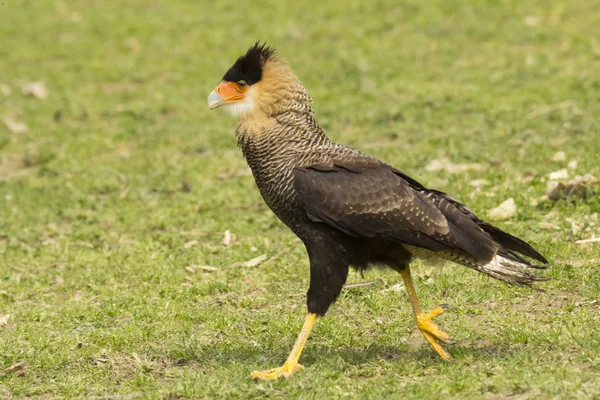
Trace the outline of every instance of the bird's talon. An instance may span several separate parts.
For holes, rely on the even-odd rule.
[[[428,313],[426,314],[422,313],[422,319],[425,319],[431,322],[435,317],[440,315],[444,313],[446,308],[441,305],[435,308]]]
[[[283,366],[263,371],[254,371],[250,373],[250,378],[257,380],[275,380],[282,377],[287,378],[291,377],[294,373],[299,371],[304,368],[302,365],[297,363],[293,365],[289,364],[286,362]]]
[[[444,306],[438,306],[430,312],[426,314],[424,313],[420,313],[416,315],[417,322],[417,326],[425,338],[430,344],[442,359],[447,360],[450,358],[450,354],[443,349],[440,343],[449,344],[455,343],[455,340],[451,338],[448,334],[441,330],[437,324],[433,322],[433,318],[443,313],[444,311]]]
[[[455,308],[452,305],[448,304],[440,304],[439,307],[441,307],[441,308],[450,310],[454,312],[456,312]]]

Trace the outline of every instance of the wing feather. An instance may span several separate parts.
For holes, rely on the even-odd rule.
[[[435,251],[444,251],[458,249],[465,251],[478,259],[489,260],[494,256],[498,248],[491,236],[478,226],[471,217],[456,206],[453,202],[434,194],[400,172],[379,161],[359,153],[353,157],[346,157],[340,160],[333,159],[328,169],[324,167],[325,163],[319,163],[318,168],[314,168],[310,165],[294,169],[294,180],[300,204],[313,221],[325,223],[351,236],[377,237],[388,240],[426,248]]]

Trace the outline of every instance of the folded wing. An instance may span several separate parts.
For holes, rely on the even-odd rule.
[[[349,235],[360,237],[374,237],[425,248],[434,251],[463,250],[478,260],[487,261],[493,258],[499,247],[491,235],[479,226],[474,215],[461,209],[461,204],[443,196],[441,192],[430,191],[397,170],[368,156],[359,153],[339,159],[330,158],[324,162],[295,169],[294,174],[295,185],[301,205],[313,221],[324,223]]]

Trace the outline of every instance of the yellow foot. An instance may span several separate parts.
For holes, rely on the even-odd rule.
[[[450,344],[456,342],[451,339],[449,335],[441,330],[437,324],[433,322],[433,318],[443,313],[444,313],[445,309],[451,307],[447,305],[442,305],[437,307],[427,314],[423,313],[416,314],[417,326],[424,336],[425,338],[439,355],[442,359],[447,360],[451,357],[450,354],[443,349],[439,342]]]
[[[286,362],[283,366],[263,371],[255,371],[251,372],[250,376],[252,379],[269,380],[275,380],[281,377],[289,378],[291,375],[300,370],[303,369],[303,365],[296,363],[295,365],[289,364]]]

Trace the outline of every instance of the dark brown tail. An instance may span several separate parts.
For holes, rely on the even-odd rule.
[[[488,223],[481,221],[478,225],[491,235],[496,242],[501,245],[498,253],[504,257],[516,261],[526,264],[533,268],[543,269],[548,267],[548,260],[526,242],[505,232],[498,228]],[[535,266],[521,256],[524,255],[544,264],[543,265]]]

